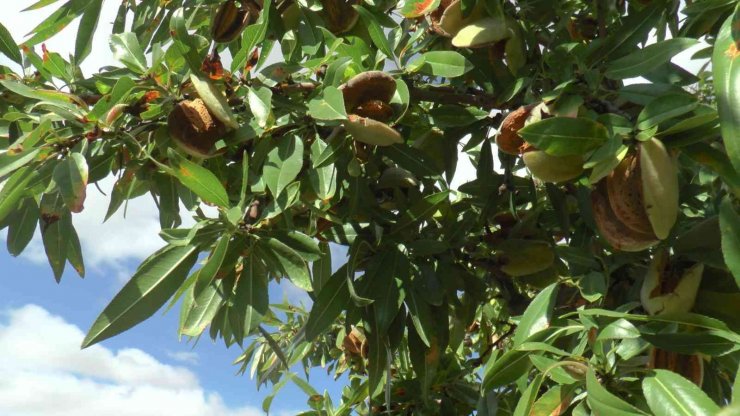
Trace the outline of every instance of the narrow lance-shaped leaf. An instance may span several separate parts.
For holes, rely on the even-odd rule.
[[[635,77],[647,73],[665,63],[670,61],[670,58],[684,50],[694,45],[698,42],[696,39],[686,38],[673,38],[647,46],[625,57],[615,60],[608,65],[605,74],[608,78],[621,79]]]
[[[2,53],[20,65],[22,62],[22,57],[18,46],[13,39],[11,35],[5,26],[0,23],[0,53]]]
[[[516,347],[520,345],[533,334],[547,328],[553,312],[558,291],[558,284],[552,284],[539,292],[526,309],[520,321],[513,338],[513,346]]]
[[[57,165],[54,171],[53,176],[54,181],[58,186],[65,203],[70,211],[77,213],[83,211],[86,194],[86,190],[88,178],[88,167],[84,156],[79,153],[70,153],[64,160]]]
[[[423,54],[409,66],[411,71],[417,70],[422,73],[434,76],[452,78],[459,77],[470,71],[473,67],[471,63],[460,53],[453,51],[431,51]]]
[[[182,334],[193,337],[200,335],[211,322],[216,315],[223,304],[223,297],[222,282],[220,281],[210,284],[196,296],[192,292],[187,294],[187,296],[195,296],[189,308],[180,332]],[[197,288],[193,285],[192,289]]]
[[[227,126],[233,129],[239,128],[240,126],[225,97],[221,91],[206,77],[196,72],[190,74],[190,79],[194,87],[210,112],[217,118]]]
[[[415,223],[430,218],[443,204],[448,203],[449,191],[444,191],[430,195],[429,195],[418,201],[414,204],[406,211],[399,214],[399,219],[393,231],[393,232],[397,232]]]
[[[249,333],[257,327],[261,321],[263,316],[267,314],[269,310],[268,277],[262,261],[253,253],[244,259],[243,268],[236,287],[235,294],[235,307],[238,305],[243,322],[245,335]]]
[[[124,76],[117,80],[112,90],[97,102],[87,116],[88,120],[95,121],[103,118],[113,107],[115,105],[126,99],[132,92],[132,91],[135,86],[135,82],[130,77]]]
[[[7,239],[7,248],[9,253],[14,256],[20,255],[30,242],[32,240],[40,214],[39,208],[37,202],[32,198],[25,198],[20,204],[17,210],[12,212],[8,219],[9,225]]]
[[[608,131],[602,124],[585,118],[553,117],[526,126],[518,132],[523,139],[550,155],[557,156],[580,155],[599,147],[608,140]]]
[[[671,371],[655,369],[653,374],[643,379],[642,386],[644,395],[650,408],[656,416],[680,416],[713,415],[719,411],[719,407],[694,383]]]
[[[740,172],[740,94],[737,89],[740,84],[740,37],[737,33],[737,28],[740,23],[740,4],[738,4],[734,12],[723,24],[715,41],[712,63],[713,77],[722,134],[724,145],[731,162],[737,172]]]
[[[28,166],[19,169],[5,181],[0,189],[0,223],[4,222],[8,215],[12,213],[16,208],[20,200],[27,191],[26,186],[38,177],[38,173],[32,167]]]
[[[346,276],[346,264],[336,271],[324,285],[319,293],[306,321],[305,328],[306,340],[311,341],[328,329],[335,320],[345,308],[349,305],[350,301]]]
[[[147,62],[136,35],[132,32],[112,35],[110,39],[110,46],[115,58],[131,70],[139,74],[143,74],[147,72]]]
[[[84,12],[80,21],[75,42],[75,60],[78,65],[89,55],[92,47],[93,36],[97,28],[99,19],[101,12],[103,0],[91,0],[89,6]]]
[[[172,167],[169,171],[175,177],[186,187],[191,190],[199,197],[206,202],[212,203],[220,207],[225,208],[229,207],[229,199],[227,193],[222,184],[215,174],[209,170],[177,155],[174,151],[170,151],[169,154]]]
[[[587,401],[590,407],[598,414],[620,416],[646,416],[647,413],[635,407],[611,393],[599,383],[593,370],[589,369],[586,377]]]
[[[278,146],[268,153],[263,170],[263,179],[274,196],[279,196],[284,189],[289,184],[296,178],[302,167],[303,163],[303,143],[300,137],[295,136],[281,138]]]
[[[399,288],[400,281],[408,279],[409,265],[405,257],[395,249],[390,249],[380,253],[373,258],[368,266],[363,281],[365,288],[363,296],[373,300],[372,309],[375,315],[375,328],[383,334],[387,332],[403,301],[403,294]]]
[[[265,87],[255,89],[250,87],[247,96],[250,109],[257,120],[260,127],[265,128],[271,123],[272,116],[272,91]]]
[[[56,281],[60,281],[64,271],[67,258],[68,233],[70,232],[71,224],[71,214],[65,213],[58,218],[42,220],[42,239],[46,255],[55,277]]]
[[[740,216],[729,199],[725,199],[720,206],[720,224],[722,251],[726,265],[734,277],[739,288],[740,286]]]
[[[68,230],[66,230],[65,235],[68,238],[66,254],[67,260],[77,273],[79,276],[84,278],[85,274],[85,267],[83,259],[82,249],[78,234],[70,221]]]
[[[153,315],[174,293],[182,283],[197,259],[198,249],[194,246],[166,246],[145,260],[133,276],[112,300],[93,324],[82,343],[83,349],[127,330]]]
[[[360,5],[355,5],[354,7],[360,15],[360,17],[367,27],[368,32],[373,43],[383,54],[390,58],[394,58],[395,56],[390,43],[387,38],[382,28],[375,17],[372,12]]]
[[[215,245],[208,259],[198,274],[198,278],[195,283],[193,291],[194,298],[199,298],[203,290],[207,287],[209,287],[215,278],[217,273],[221,267],[227,252],[231,238],[231,234],[224,234]]]
[[[272,255],[276,258],[283,272],[290,278],[291,282],[300,288],[308,291],[312,290],[308,266],[304,258],[289,246],[280,240],[269,237],[262,240],[265,244],[260,247],[264,250],[269,250]]]

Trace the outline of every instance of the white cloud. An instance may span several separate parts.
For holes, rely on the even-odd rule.
[[[199,361],[199,357],[198,353],[191,351],[167,351],[167,356],[177,361],[193,365],[197,365]]]
[[[234,416],[251,416],[264,414],[261,410],[251,407],[229,408],[218,393],[206,391],[199,384],[198,377],[187,368],[165,364],[140,349],[124,349],[113,351],[98,345],[84,350],[78,349],[84,332],[35,304],[9,310],[0,324],[0,414],[10,416],[96,416],[100,415],[133,416],[157,416],[165,414],[175,414],[183,416],[219,415]]]

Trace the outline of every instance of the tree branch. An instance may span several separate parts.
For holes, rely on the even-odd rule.
[[[479,91],[464,93],[459,93],[450,88],[431,86],[424,88],[411,86],[409,90],[412,99],[419,101],[433,102],[440,104],[446,104],[472,106],[487,110],[500,109],[508,109],[515,106],[510,105],[502,105],[497,102],[497,98],[491,94],[486,93]]]

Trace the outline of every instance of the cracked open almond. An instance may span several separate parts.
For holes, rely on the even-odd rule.
[[[190,155],[202,158],[209,158],[221,153],[214,148],[215,143],[227,132],[226,126],[211,114],[201,99],[183,101],[175,105],[168,117],[168,129],[171,137],[180,148]]]

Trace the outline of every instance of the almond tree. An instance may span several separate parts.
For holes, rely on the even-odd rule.
[[[0,52],[19,65],[0,66],[0,225],[7,230],[7,250],[20,255],[39,226],[52,273],[59,281],[67,263],[82,276],[86,268],[73,220],[97,182],[115,176],[108,216],[120,210],[129,200],[150,194],[158,204],[163,248],[147,258],[91,326],[82,348],[126,331],[164,307],[180,304],[180,335],[190,338],[209,336],[233,350],[240,368],[273,391],[263,408],[286,383],[296,383],[307,395],[307,415],[389,414],[406,415],[714,415],[740,412],[736,380],[740,343],[740,8],[735,0],[299,0],[122,0],[109,42],[116,61],[90,75],[78,67],[88,54],[104,0],[67,0],[23,40],[0,25]],[[313,388],[297,368],[323,367],[331,376],[347,375],[339,404]],[[268,297],[268,284],[285,279],[308,293],[312,306],[278,303]],[[79,17],[74,56],[65,57],[44,48],[42,43]],[[471,159],[476,174],[460,186],[451,186],[460,159]],[[678,65],[675,56],[690,49],[701,68],[692,72]],[[183,227],[182,216],[195,217],[195,226]],[[39,0],[33,9],[62,2]]]

